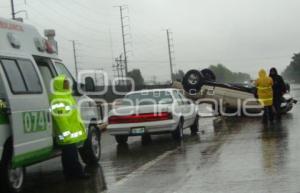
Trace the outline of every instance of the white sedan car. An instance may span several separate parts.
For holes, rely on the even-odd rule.
[[[107,131],[114,136],[118,144],[126,144],[129,136],[142,136],[142,143],[144,144],[148,143],[151,139],[150,135],[158,134],[171,133],[175,140],[181,140],[183,136],[183,129],[190,127],[192,134],[196,134],[198,130],[198,121],[199,117],[196,105],[192,101],[188,99],[177,89],[156,89],[152,90],[146,90],[130,92],[119,102],[118,106],[113,108],[109,114]]]

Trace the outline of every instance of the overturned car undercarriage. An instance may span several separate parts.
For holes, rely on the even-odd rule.
[[[255,112],[253,113],[258,113],[262,111],[262,107],[260,105],[256,96],[256,90],[255,86],[250,84],[236,83],[217,83],[215,74],[209,69],[204,69],[200,71],[196,70],[191,70],[186,73],[182,81],[182,86],[185,92],[185,96],[193,100],[197,103],[207,103],[212,104],[213,109],[220,114],[224,113],[228,113],[245,114]],[[287,92],[283,95],[281,109],[281,113],[286,113],[292,110],[293,106],[297,101],[291,96],[289,83],[287,86]]]

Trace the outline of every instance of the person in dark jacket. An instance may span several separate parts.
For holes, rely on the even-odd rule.
[[[273,106],[276,112],[276,116],[278,120],[279,119],[281,118],[281,114],[280,109],[282,101],[283,95],[285,92],[286,94],[286,87],[283,79],[278,73],[276,68],[272,68],[271,67],[269,76],[273,79]]]

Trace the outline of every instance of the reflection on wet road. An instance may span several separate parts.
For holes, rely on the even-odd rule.
[[[300,108],[297,104],[291,113],[283,116],[282,121],[267,125],[262,124],[260,118],[201,118],[200,123],[200,131],[197,136],[190,136],[189,129],[185,131],[184,141],[179,144],[173,141],[169,135],[153,137],[152,143],[143,147],[139,138],[133,138],[129,140],[128,146],[117,146],[113,138],[104,132],[102,140],[103,150],[102,158],[99,166],[95,166],[87,169],[92,175],[91,179],[83,181],[65,180],[62,175],[60,162],[58,158],[29,168],[25,192],[32,193],[65,193],[69,192],[76,193],[95,193],[100,192],[119,193],[189,193],[208,192],[219,193],[278,192],[300,192],[300,186],[300,128]],[[296,88],[293,93],[299,101],[300,95],[300,89]]]

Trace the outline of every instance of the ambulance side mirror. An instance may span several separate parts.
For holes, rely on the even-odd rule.
[[[95,90],[95,85],[94,81],[92,77],[86,77],[85,80],[85,91],[90,92],[95,92],[96,88]]]

